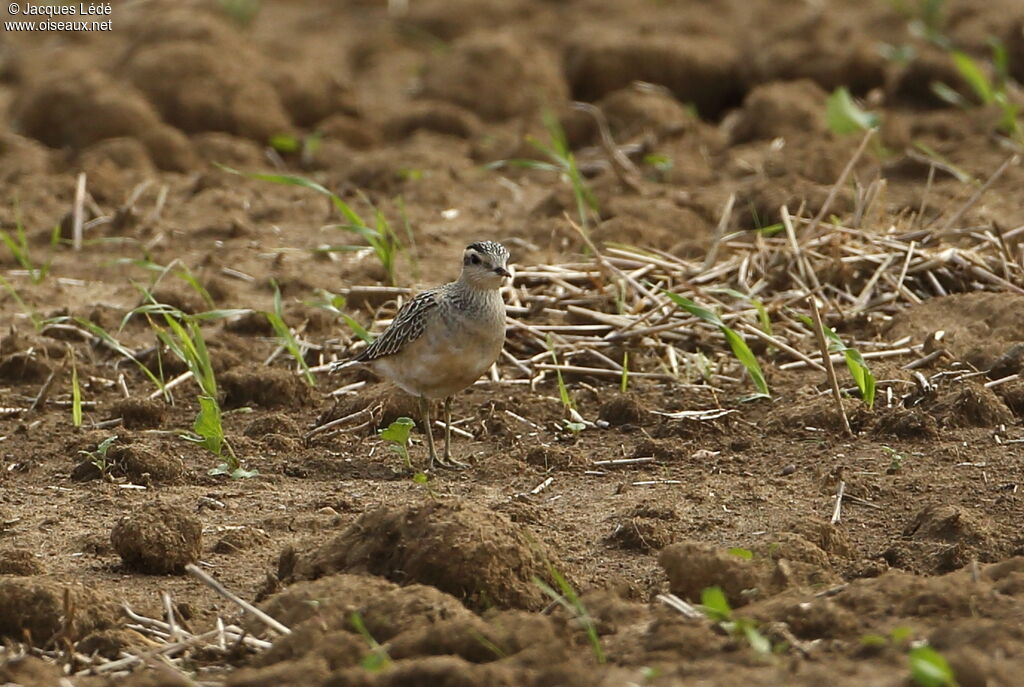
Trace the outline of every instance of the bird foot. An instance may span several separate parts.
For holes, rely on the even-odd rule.
[[[457,460],[449,456],[442,458],[443,457],[433,456],[430,462],[430,469],[433,469],[435,465],[443,469],[456,470],[461,470],[468,469],[471,465]]]

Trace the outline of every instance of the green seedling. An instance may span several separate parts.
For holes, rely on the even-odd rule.
[[[77,365],[73,349],[70,349],[72,370],[72,422],[74,427],[81,427],[83,421],[82,402]]]
[[[828,340],[830,353],[842,353],[852,377],[860,392],[862,400],[869,409],[873,408],[876,391],[876,380],[859,351],[846,345],[834,330],[829,326],[822,324],[823,332]],[[806,315],[798,315],[799,319],[814,331],[814,322]]]
[[[996,128],[1019,143],[1024,144],[1024,129],[1020,122],[1021,107],[1014,102],[1008,90],[1008,84],[1011,78],[1009,74],[1009,58],[1005,44],[993,39],[990,43],[992,51],[992,63],[995,74],[991,79],[982,64],[963,52],[954,50],[950,54],[954,66],[959,74],[970,87],[979,103],[986,106],[995,105],[1002,115]],[[944,101],[963,109],[969,109],[973,105],[959,93],[945,83],[933,82],[931,86],[933,92]]]
[[[237,24],[244,27],[250,25],[260,11],[261,4],[260,0],[219,0],[219,4],[221,11]]]
[[[570,394],[560,369],[555,369],[559,392],[559,396],[566,414],[571,419],[566,422],[565,428],[574,433],[580,432],[585,428],[585,424],[577,420],[578,414],[575,403]],[[548,348],[555,366],[560,365],[555,351],[553,337],[549,334],[547,341]]]
[[[334,294],[323,289],[317,289],[316,293],[322,298],[318,301],[307,301],[305,304],[325,310],[341,318],[349,327],[357,337],[367,343],[373,342],[374,337],[361,324],[343,311],[347,303],[346,299],[341,294]]]
[[[359,612],[352,612],[349,617],[350,624],[368,645],[370,650],[361,661],[361,667],[368,672],[377,673],[386,670],[393,665],[385,647],[375,640],[367,629]]]
[[[629,380],[629,370],[628,366],[629,360],[629,356],[628,351],[624,351],[623,356],[621,380],[620,381],[620,391],[623,395],[627,392]]]
[[[90,461],[90,463],[100,471],[101,477],[105,480],[109,479],[109,471],[113,465],[107,455],[110,447],[118,438],[117,434],[105,439],[98,444],[96,449],[92,451],[79,450],[79,453],[86,456]]]
[[[113,336],[101,327],[86,319],[76,317],[71,320],[101,340],[110,348],[134,363],[167,398],[167,393],[162,375],[156,375],[144,364],[136,358],[134,353],[123,345]]]
[[[740,292],[734,289],[723,287],[709,290],[714,293],[722,293],[738,299],[747,301],[753,306],[758,316],[758,321],[762,329],[767,335],[772,335],[773,331],[769,315],[766,307],[762,301],[758,299]]]
[[[266,318],[275,332],[282,345],[296,361],[303,373],[303,377],[309,386],[316,387],[316,381],[303,355],[299,345],[293,333],[284,320],[281,293],[276,280],[271,281],[274,291],[274,312],[263,312]]]
[[[558,587],[558,592],[545,582],[535,576],[532,581],[547,595],[555,602],[574,615],[577,620],[585,630],[595,658],[599,664],[606,663],[606,658],[595,623],[573,587],[555,567],[549,564],[548,569],[551,577]]]
[[[579,170],[575,157],[570,148],[564,131],[557,118],[551,112],[545,111],[542,116],[543,122],[548,134],[548,141],[541,141],[533,137],[527,137],[528,143],[548,158],[549,162],[530,159],[517,159],[503,160],[487,165],[491,169],[506,166],[515,166],[555,172],[571,186],[581,227],[586,232],[592,224],[592,218],[599,211],[596,199]]]
[[[414,421],[407,417],[400,417],[390,424],[387,428],[380,430],[379,434],[381,438],[390,443],[390,447],[393,452],[403,458],[405,465],[410,470],[414,470],[408,449],[411,431],[415,425]]]
[[[944,657],[934,649],[926,645],[913,648],[907,653],[910,665],[911,677],[915,684],[921,687],[959,687],[954,672]]]
[[[52,262],[52,258],[42,265],[36,265],[32,259],[25,229],[20,217],[20,211],[15,207],[15,231],[13,237],[8,231],[0,230],[0,239],[7,247],[18,264],[29,273],[33,284],[39,284],[48,276]],[[55,248],[60,242],[60,225],[56,224],[51,231],[50,240],[51,249]]]
[[[734,547],[727,550],[729,554],[744,560],[752,560],[754,556],[753,552],[748,549],[743,548],[739,547]]]
[[[894,474],[900,472],[902,469],[905,456],[892,447],[886,446],[881,446],[882,450],[890,459],[890,463],[886,470],[886,474]]]
[[[747,371],[753,381],[758,392],[758,397],[770,397],[769,389],[762,371],[754,355],[742,337],[724,323],[717,314],[698,305],[692,300],[666,290],[661,290],[675,305],[698,318],[718,327],[725,337],[734,355]]]
[[[826,102],[826,120],[829,128],[834,134],[842,135],[866,131],[877,128],[880,124],[880,119],[877,114],[864,110],[857,105],[846,87],[838,87],[828,98]]]
[[[271,136],[268,142],[271,147],[279,153],[288,154],[297,154],[304,166],[312,162],[321,145],[323,136],[319,131],[300,138],[290,134],[279,134]]]
[[[169,305],[157,303],[149,292],[144,292],[150,303],[135,309],[125,317],[144,313],[159,341],[186,365],[200,389],[198,398],[199,410],[193,425],[193,434],[182,435],[185,439],[197,443],[223,462],[208,471],[209,475],[228,475],[234,478],[246,478],[254,476],[258,472],[245,470],[225,436],[214,370],[200,325],[201,315],[207,318],[222,317],[230,311],[213,311],[196,315],[189,315]],[[156,315],[161,315],[167,327],[157,324],[152,318]]]
[[[37,312],[28,306],[24,301],[15,287],[4,277],[0,274],[0,284],[16,302],[20,308],[28,317],[34,328],[37,332],[41,331],[44,325],[44,322]]]
[[[720,587],[714,586],[703,590],[701,594],[701,603],[700,610],[711,620],[717,622],[726,633],[735,638],[742,637],[755,652],[765,655],[771,654],[772,650],[771,642],[758,630],[755,621],[748,618],[735,617],[724,593]]]
[[[222,165],[216,165],[221,169],[229,173],[277,184],[297,186],[309,189],[326,196],[347,223],[329,226],[356,234],[365,240],[380,262],[386,273],[391,284],[396,284],[396,259],[402,248],[401,241],[380,210],[374,207],[374,226],[370,226],[346,203],[338,196],[322,185],[312,180],[296,175],[247,173]],[[363,246],[329,246],[319,249],[325,252],[350,251],[364,250]]]
[[[862,636],[860,641],[863,646],[881,648],[889,645],[890,643],[896,645],[903,645],[910,641],[913,634],[913,630],[906,626],[897,626],[886,635],[871,633]]]

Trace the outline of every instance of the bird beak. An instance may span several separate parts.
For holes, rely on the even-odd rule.
[[[503,267],[496,267],[494,270],[495,273],[503,277],[511,277],[511,273],[507,269]]]

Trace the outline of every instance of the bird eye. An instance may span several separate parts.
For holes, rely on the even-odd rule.
[[[479,256],[475,254],[471,254],[470,261],[474,264],[480,264],[481,260]]]

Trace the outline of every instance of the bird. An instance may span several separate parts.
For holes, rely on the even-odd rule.
[[[335,370],[354,364],[364,365],[380,376],[390,380],[407,393],[417,398],[429,453],[429,468],[461,469],[469,466],[451,457],[451,406],[454,395],[471,385],[497,360],[504,344],[506,313],[500,289],[511,276],[509,269],[510,253],[502,244],[492,241],[478,241],[469,244],[464,250],[461,273],[457,280],[420,292],[399,309],[389,327],[351,360],[336,365]],[[444,399],[445,437],[443,458],[437,456],[430,419],[430,404],[437,399]]]

